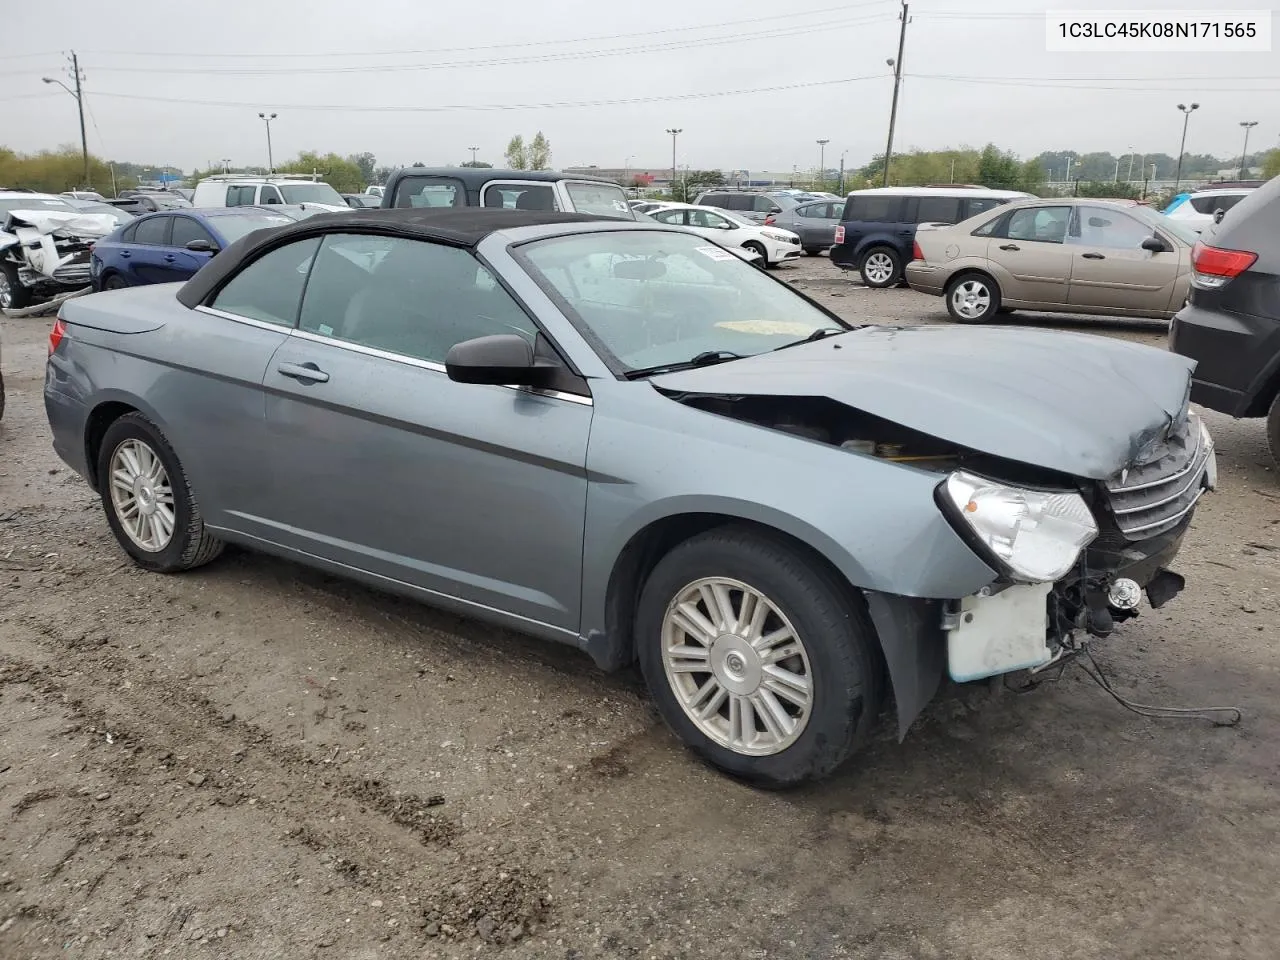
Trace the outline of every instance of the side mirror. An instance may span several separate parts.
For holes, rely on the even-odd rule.
[[[533,346],[528,340],[516,334],[498,334],[471,339],[454,345],[447,354],[445,364],[448,377],[456,382],[481,384],[539,386],[549,382],[556,367],[546,363],[539,363],[535,358]]]
[[[1154,235],[1145,239],[1140,243],[1141,248],[1155,253],[1166,252],[1168,248],[1165,242],[1159,237]]]
[[[217,246],[205,239],[196,239],[190,241],[185,245],[185,249],[192,252],[207,253],[214,253],[218,252]]]

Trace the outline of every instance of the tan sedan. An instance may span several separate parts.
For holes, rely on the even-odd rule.
[[[948,227],[917,231],[913,261],[905,268],[905,279],[915,290],[944,297],[950,316],[959,323],[982,323],[1012,309],[1089,314],[1104,314],[1169,319],[1187,299],[1194,234],[1150,208],[1094,199],[1070,198],[1012,203]]]

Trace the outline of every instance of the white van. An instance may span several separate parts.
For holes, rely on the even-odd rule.
[[[279,204],[296,205],[305,209],[333,211],[347,211],[351,209],[339,193],[327,183],[313,181],[308,175],[279,175],[268,177],[259,177],[235,175],[217,175],[203,179],[197,183],[192,201],[194,207],[201,208]]]

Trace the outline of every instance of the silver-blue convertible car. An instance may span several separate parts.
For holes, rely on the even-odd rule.
[[[891,689],[902,734],[948,676],[960,682],[1047,667],[1183,586],[1169,569],[1201,494],[1216,482],[1212,438],[1187,406],[1190,361],[1154,349],[1102,338],[1011,329],[853,327],[715,243],[674,228],[552,212],[400,209],[325,215],[237,240],[186,283],[108,292],[66,302],[51,336],[45,395],[56,451],[100,493],[107,520],[124,550],[144,569],[170,574],[210,562],[231,541],[583,649],[610,670],[637,661],[668,724],[699,754],[726,772],[778,787],[828,774],[861,744]]]

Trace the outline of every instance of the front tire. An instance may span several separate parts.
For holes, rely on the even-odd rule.
[[[169,573],[180,572],[208,563],[221,553],[224,545],[206,530],[200,508],[175,452],[159,429],[143,415],[135,412],[120,417],[107,428],[98,456],[97,471],[99,491],[108,523],[121,546],[137,565],[152,572]]]
[[[880,663],[873,628],[849,588],[819,562],[781,540],[736,527],[723,527],[704,533],[674,548],[657,564],[642,591],[635,627],[640,665],[658,709],[671,729],[701,758],[733,776],[764,787],[783,788],[827,776],[865,742],[880,708]]]
[[[17,269],[14,265],[7,263],[0,263],[0,309],[21,309],[31,305],[33,297],[31,291],[20,284]]]
[[[743,249],[751,251],[757,254],[760,258],[758,266],[762,268],[766,268],[770,266],[767,255],[767,251],[763,245],[755,241],[747,241],[742,244]]]
[[[102,287],[103,290],[116,290],[126,288],[127,284],[123,278],[118,274],[112,273],[103,280]]]
[[[995,281],[985,275],[971,273],[958,276],[947,285],[944,294],[947,310],[953,320],[960,323],[973,324],[985,323],[994,318],[1001,309],[1001,293]]]
[[[859,269],[863,282],[866,286],[879,289],[896,285],[902,276],[902,264],[900,256],[889,247],[874,247],[864,256]]]

